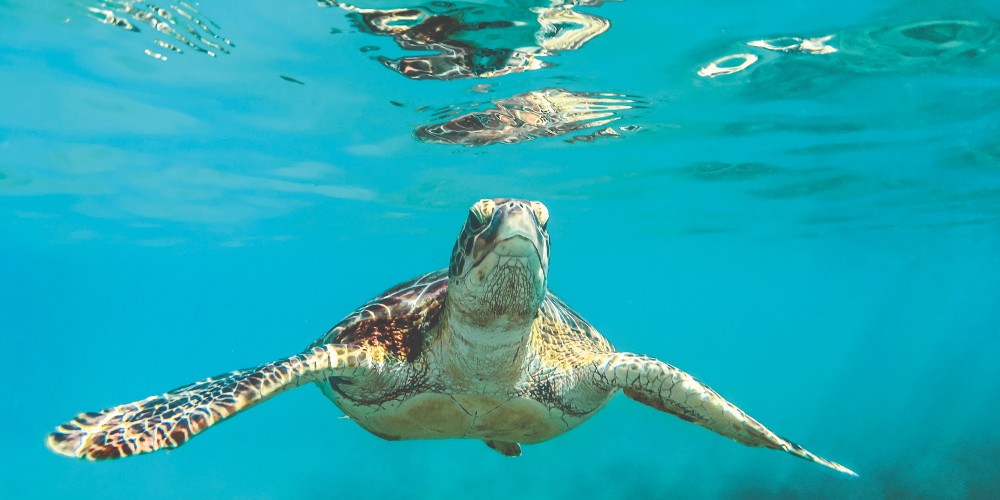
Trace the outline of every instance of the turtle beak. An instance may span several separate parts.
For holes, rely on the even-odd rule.
[[[547,271],[547,248],[544,231],[540,228],[531,209],[526,204],[511,201],[497,207],[497,213],[494,218],[497,222],[494,232],[493,244],[483,253],[493,253],[503,257],[523,258],[535,256],[541,268]]]
[[[498,232],[498,242],[509,242],[515,247],[521,247],[530,245],[536,253],[541,244],[539,231],[532,215],[530,211],[529,211],[520,206],[510,209],[507,214],[502,218]],[[516,252],[522,254],[528,252]]]

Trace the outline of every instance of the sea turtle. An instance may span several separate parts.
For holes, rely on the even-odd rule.
[[[396,286],[356,310],[301,353],[252,368],[229,372],[131,403],[77,416],[48,435],[47,444],[56,453],[93,460],[123,457],[181,445],[206,428],[289,389],[313,382],[351,419],[375,435],[389,440],[464,438],[479,439],[505,456],[519,456],[522,444],[535,444],[558,436],[589,419],[621,389],[630,398],[748,445],[783,450],[793,455],[853,475],[850,470],[783,439],[687,373],[654,358],[614,350],[602,335],[547,289],[549,256],[548,209],[540,202],[511,199],[485,199],[473,204],[452,252],[450,266]]]

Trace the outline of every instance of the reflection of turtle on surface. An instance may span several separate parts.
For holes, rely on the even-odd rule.
[[[357,424],[388,440],[464,438],[480,439],[505,456],[520,455],[520,444],[540,443],[570,430],[596,413],[621,389],[630,398],[748,445],[781,450],[852,475],[849,469],[819,457],[778,436],[688,374],[660,360],[614,350],[598,332],[547,289],[549,250],[547,209],[541,203],[506,199],[482,200],[473,205],[452,254],[450,267],[403,283],[361,307],[300,354],[248,369],[233,371],[138,401],[91,413],[82,413],[49,435],[47,445],[58,454],[91,459],[115,458],[179,446],[207,427],[284,391],[312,381]]]
[[[493,108],[486,108],[479,103],[463,106],[470,111],[445,121],[418,127],[413,133],[417,139],[426,142],[444,144],[456,144],[475,147],[496,144],[514,144],[540,137],[554,137],[585,129],[607,125],[622,118],[622,112],[645,105],[641,101],[624,95],[609,93],[574,92],[559,88],[546,88],[492,101]],[[452,106],[442,110],[456,115],[464,107]],[[612,129],[604,135],[620,135]]]
[[[541,58],[555,55],[560,51],[576,50],[609,29],[611,23],[604,18],[574,10],[575,5],[599,5],[603,2],[581,2],[557,0],[534,0],[503,5],[483,5],[475,3],[429,2],[409,8],[379,9],[361,7],[333,0],[320,0],[320,5],[335,6],[349,12],[357,28],[367,33],[392,37],[399,47],[408,51],[419,51],[420,55],[392,58],[381,56],[376,58],[386,67],[410,79],[450,80],[472,78],[490,78],[549,67]]]

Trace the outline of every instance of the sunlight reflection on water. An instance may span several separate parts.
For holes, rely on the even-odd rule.
[[[126,2],[111,0],[102,0],[95,6],[86,7],[91,17],[103,23],[129,31],[137,33],[150,28],[155,34],[152,43],[157,47],[156,51],[146,48],[143,53],[157,59],[166,60],[168,56],[158,50],[164,50],[178,54],[184,53],[185,48],[214,57],[221,53],[228,54],[235,45],[229,40],[215,33],[220,27],[209,19],[205,18],[196,8],[183,1],[163,7],[151,2]]]

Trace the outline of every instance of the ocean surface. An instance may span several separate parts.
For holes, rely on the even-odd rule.
[[[993,1],[709,2],[484,0],[464,2],[219,1],[167,3],[71,0],[0,2],[0,277],[0,498],[1000,498],[1000,207],[1000,3]],[[135,400],[228,370],[247,367],[298,352],[362,303],[399,282],[445,266],[470,204],[483,197],[520,197],[543,201],[552,213],[550,287],[619,348],[658,357],[695,375],[779,434],[859,472],[856,479],[775,451],[749,448],[620,396],[580,428],[507,459],[475,440],[387,442],[352,423],[312,385],[289,392],[219,425],[177,450],[96,463],[56,456],[43,444],[47,432],[77,414]]]

